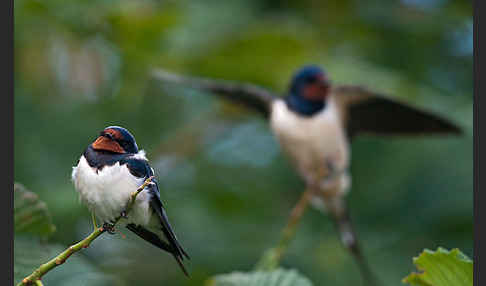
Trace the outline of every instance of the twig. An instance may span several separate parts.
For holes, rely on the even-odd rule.
[[[281,238],[276,247],[272,248],[268,250],[257,264],[255,268],[258,270],[272,270],[278,266],[281,259],[283,255],[287,249],[296,231],[297,226],[301,219],[303,214],[307,208],[309,202],[312,196],[313,192],[312,190],[308,189],[302,195],[297,203],[292,210],[287,224],[283,230]]]
[[[302,194],[302,195],[298,202],[293,209],[287,224],[283,231],[282,237],[279,243],[277,248],[280,249],[279,255],[279,259],[283,253],[288,246],[289,243],[296,231],[297,226],[304,212],[307,208],[309,202],[312,195],[312,193],[309,189]]]
[[[17,286],[25,286],[34,284],[38,286],[43,285],[40,279],[48,272],[54,268],[64,263],[72,254],[77,252],[85,248],[89,247],[92,241],[106,231],[103,227],[97,228],[96,226],[95,228],[92,233],[84,239],[77,243],[71,246],[55,257],[46,263],[41,265],[31,274],[18,283]],[[140,192],[144,190],[146,186],[152,182],[153,176],[151,176],[145,180],[145,181],[136,191],[132,193],[125,209],[126,215],[131,210],[135,202],[137,196]],[[121,218],[119,215],[112,224],[116,225]],[[96,225],[95,220],[93,215],[93,221]]]
[[[92,221],[94,229],[95,231],[98,227],[97,226],[96,217],[94,213],[91,213],[92,217]]]

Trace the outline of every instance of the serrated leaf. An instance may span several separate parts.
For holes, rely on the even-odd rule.
[[[417,286],[473,286],[473,262],[457,248],[450,251],[440,247],[435,252],[430,250],[426,249],[417,257],[414,258],[414,263],[420,272],[421,273],[412,273],[403,279],[402,282]]]
[[[42,279],[45,285],[53,286],[58,285],[94,285],[98,286],[111,285],[120,285],[120,281],[116,280],[112,277],[102,273],[79,253],[76,253],[64,264],[48,272]],[[16,235],[14,241],[14,281],[17,283],[30,274],[42,264],[48,261],[67,248],[57,244],[46,244],[40,243],[40,240],[25,236],[20,236]]]
[[[18,183],[14,183],[14,223],[15,233],[18,234],[22,233],[40,236],[48,236],[56,230],[46,204],[39,199],[38,195],[28,190],[22,185]]]
[[[216,275],[207,282],[207,286],[311,286],[313,285],[309,279],[303,276],[293,269],[289,270],[281,269],[277,269],[273,271],[240,272],[234,272],[227,274]]]

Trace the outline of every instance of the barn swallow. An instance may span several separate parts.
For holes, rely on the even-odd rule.
[[[262,87],[247,83],[176,75],[163,70],[156,70],[154,76],[158,79],[166,82],[179,84],[203,90],[249,107],[263,115],[269,122],[270,127],[308,189],[313,191],[311,205],[330,214],[334,221],[342,243],[351,253],[356,260],[365,279],[371,280],[372,274],[361,253],[349,216],[345,198],[351,185],[350,168],[350,143],[356,135],[368,133],[377,135],[460,134],[461,130],[457,126],[445,119],[394,99],[376,93],[362,86],[344,85],[333,85],[324,69],[314,65],[301,68],[293,77],[287,94],[282,96]]]
[[[126,227],[135,234],[157,247],[172,254],[186,276],[188,275],[182,261],[189,257],[181,246],[170,224],[163,204],[160,198],[159,188],[155,179],[137,196],[134,204],[129,214],[123,213],[132,193],[142,185],[146,179],[154,175],[154,171],[150,166],[143,150],[139,151],[135,139],[127,129],[116,126],[110,126],[101,131],[96,140],[87,147],[72,172],[72,179],[81,201],[86,205],[93,214],[104,222],[104,228],[110,230],[114,219],[120,216],[126,217]]]

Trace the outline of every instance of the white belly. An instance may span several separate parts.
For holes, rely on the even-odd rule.
[[[90,167],[84,156],[82,156],[77,166],[73,167],[72,178],[81,201],[103,222],[108,222],[119,216],[126,206],[130,198],[131,193],[135,191],[145,181],[141,178],[137,178],[130,173],[126,165],[121,165],[118,163],[112,166],[106,166],[97,172],[94,168]],[[132,210],[128,215],[128,221],[137,224],[146,225],[149,223],[152,213],[149,208],[149,193],[145,190],[138,195],[135,205]]]
[[[271,127],[284,150],[294,162],[299,173],[308,184],[320,184],[331,173],[330,166],[335,171],[343,173],[343,176],[338,176],[335,180],[340,189],[345,187],[340,185],[346,183],[341,180],[347,179],[346,170],[348,166],[349,158],[349,151],[347,139],[344,130],[340,121],[338,111],[333,102],[329,101],[325,109],[319,113],[311,117],[303,117],[288,109],[286,103],[282,100],[278,100],[273,103],[271,118],[270,119]]]

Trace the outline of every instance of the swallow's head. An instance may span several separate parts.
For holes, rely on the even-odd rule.
[[[330,82],[324,70],[317,66],[312,65],[310,66],[306,66],[297,71],[292,80],[290,88],[290,94],[294,96],[298,96],[313,102],[325,100],[329,93],[330,87]]]
[[[92,144],[92,148],[96,150],[100,150],[107,151],[115,153],[138,153],[138,148],[135,139],[131,133],[126,129],[122,127],[116,126],[109,126],[100,132],[99,136]]]

